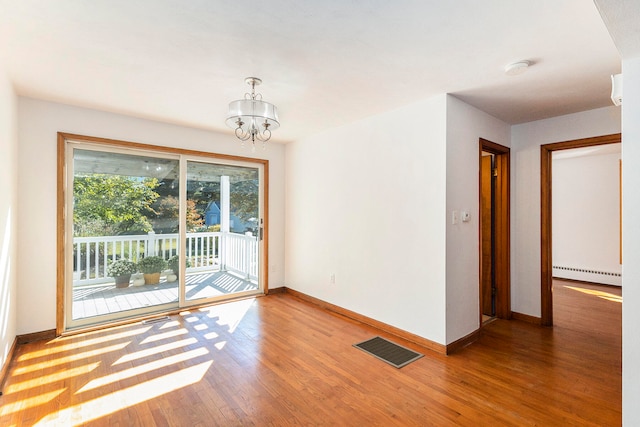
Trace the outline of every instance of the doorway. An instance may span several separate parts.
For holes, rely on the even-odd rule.
[[[480,308],[481,324],[494,318],[511,319],[510,296],[510,176],[510,149],[503,146],[481,138],[479,145],[480,176],[479,181],[480,206],[479,225],[480,257]]]
[[[555,151],[596,146],[621,142],[621,134],[613,134],[604,136],[574,140],[541,145],[541,228],[541,325],[546,326],[553,326],[553,304],[552,227],[552,155]]]

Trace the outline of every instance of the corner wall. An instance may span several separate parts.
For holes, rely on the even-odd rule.
[[[17,284],[18,280],[16,255],[17,251],[17,219],[19,215],[17,199],[18,192],[17,181],[17,153],[18,149],[17,128],[17,100],[12,87],[0,65],[0,182],[2,186],[0,193],[0,372],[8,361],[9,352],[17,334],[17,315],[18,311]]]
[[[447,169],[446,216],[446,315],[447,345],[478,329],[480,325],[479,298],[479,217],[480,213],[479,200],[479,137],[507,147],[510,147],[510,126],[503,122],[449,95],[447,99],[447,136],[446,159]],[[463,211],[470,212],[470,222],[462,222],[459,213]],[[454,226],[451,219],[453,210],[458,212],[458,222]]]
[[[511,153],[511,234],[512,238],[511,257],[512,311],[536,317],[541,317],[541,294],[540,195],[540,145],[617,133],[621,132],[621,113],[618,107],[612,106],[513,126],[511,133],[512,138]]]
[[[399,328],[440,344],[445,344],[445,302],[446,130],[446,95],[440,95],[393,111],[371,117],[291,143],[286,146],[286,286],[330,303]]]
[[[57,131],[84,135],[248,157],[261,157],[269,160],[269,227],[269,288],[282,287],[284,279],[284,145],[269,142],[266,150],[256,149],[255,154],[249,149],[242,149],[234,136],[82,108],[24,98],[18,98],[19,116],[18,185],[20,220],[18,226],[18,269],[22,286],[18,288],[18,335],[55,329],[56,305],[56,188]]]

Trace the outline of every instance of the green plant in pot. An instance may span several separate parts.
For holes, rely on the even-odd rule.
[[[179,275],[180,266],[179,255],[173,255],[167,262],[169,270],[170,268],[176,276],[180,276]],[[187,268],[191,267],[191,264],[188,258],[185,259],[186,264],[186,268]]]
[[[142,259],[138,262],[138,269],[143,273],[146,285],[159,283],[160,279],[160,274],[166,266],[166,261],[162,257],[156,256],[149,256]]]
[[[137,272],[138,269],[136,263],[128,259],[119,259],[112,262],[107,268],[107,276],[114,277],[117,288],[125,288],[129,286],[129,282],[132,274]]]

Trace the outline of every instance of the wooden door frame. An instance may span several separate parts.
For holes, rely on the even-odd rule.
[[[496,182],[495,197],[495,277],[496,293],[495,300],[496,318],[511,319],[510,258],[510,148],[480,138],[479,142],[479,207],[482,207],[481,196],[481,183],[482,151],[495,154],[495,166],[498,174]],[[479,230],[479,246],[480,260],[482,253],[482,225],[480,219]],[[479,261],[479,288],[481,293],[482,263]],[[482,316],[481,297],[479,297],[480,317],[480,324],[482,324]]]
[[[540,169],[541,187],[541,266],[541,325],[546,326],[553,326],[552,270],[552,155],[554,151],[618,143],[622,140],[621,133],[559,142],[541,145],[540,159],[541,163]]]

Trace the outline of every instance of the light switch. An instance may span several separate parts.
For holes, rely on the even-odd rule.
[[[453,226],[454,225],[458,224],[458,211],[454,210],[452,212],[451,222]]]

